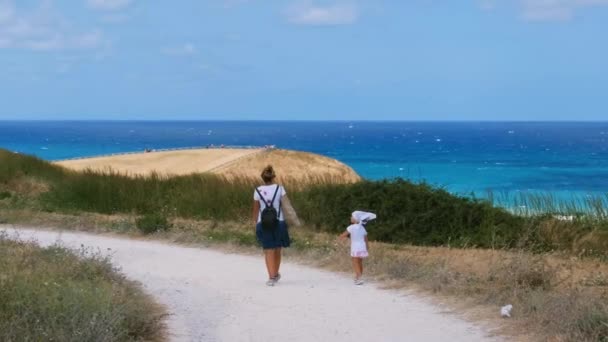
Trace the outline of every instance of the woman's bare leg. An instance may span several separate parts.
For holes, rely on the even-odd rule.
[[[281,258],[282,250],[281,248],[278,248],[274,249],[274,260],[275,264],[274,275],[275,276],[279,274],[280,265],[281,263]]]
[[[269,279],[274,277],[276,275],[275,270],[276,269],[275,262],[275,250],[273,249],[264,249],[265,261],[269,278]]]

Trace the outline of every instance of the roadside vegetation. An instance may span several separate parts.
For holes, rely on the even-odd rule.
[[[285,180],[291,200],[306,225],[300,229],[293,229],[294,241],[288,256],[326,268],[344,271],[349,269],[346,246],[336,243],[334,236],[347,225],[350,213],[354,209],[369,210],[378,214],[378,219],[369,225],[370,238],[374,241],[367,269],[375,276],[397,286],[412,286],[452,298],[467,298],[472,305],[495,307],[507,304],[514,304],[514,325],[544,339],[576,341],[608,341],[608,197],[559,202],[550,196],[537,195],[520,198],[516,210],[496,206],[497,200],[484,200],[455,196],[442,189],[403,180],[369,181],[337,185],[329,179],[320,178],[305,185]],[[155,237],[185,243],[231,246],[247,251],[255,248],[256,242],[249,224],[252,190],[257,180],[237,177],[229,180],[220,176],[203,174],[166,178],[156,175],[145,177],[128,177],[109,171],[75,173],[34,158],[0,150],[0,222],[96,229],[131,234],[151,234]]]
[[[379,215],[370,232],[370,237],[377,241],[413,245],[489,248],[517,248],[537,252],[561,250],[590,255],[608,255],[608,197],[578,199],[572,203],[560,202],[549,196],[531,195],[517,199],[517,208],[526,208],[523,212],[496,207],[491,201],[455,196],[442,189],[423,184],[416,184],[400,179],[380,181],[365,181],[349,184],[336,184],[327,178],[320,177],[306,186],[287,180],[285,184],[301,218],[318,232],[338,233],[354,209],[371,210]],[[197,174],[167,178],[158,175],[130,177],[107,170],[103,172],[73,172],[32,157],[14,154],[0,149],[0,200],[14,207],[36,208],[43,211],[68,213],[91,212],[106,214],[128,214],[140,216],[142,229],[151,232],[150,225],[168,230],[167,219],[178,218],[224,221],[244,220],[250,217],[252,188],[259,182],[255,179],[234,177],[229,180],[213,174]]]
[[[146,296],[138,285],[127,280],[113,268],[108,259],[85,250],[75,253],[57,246],[42,248],[34,244],[8,240],[6,236],[0,235],[0,341],[160,341],[163,337],[163,309]]]

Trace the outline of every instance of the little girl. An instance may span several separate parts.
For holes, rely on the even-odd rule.
[[[350,234],[351,244],[351,255],[354,273],[355,273],[354,284],[357,285],[362,285],[363,281],[361,278],[363,271],[363,258],[368,257],[368,243],[367,232],[364,226],[366,223],[376,218],[376,214],[360,211],[356,211],[352,213],[351,220],[351,224],[340,236],[341,239],[346,239]]]

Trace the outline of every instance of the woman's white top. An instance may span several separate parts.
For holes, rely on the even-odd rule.
[[[367,252],[367,247],[365,242],[365,238],[367,234],[367,232],[364,226],[360,224],[353,224],[346,228],[350,235],[351,245],[351,255],[354,255],[360,252]]]
[[[284,187],[276,184],[271,185],[263,185],[258,187],[257,186],[258,191],[254,190],[253,198],[260,203],[260,210],[258,214],[257,222],[259,223],[261,220],[261,211],[266,207],[264,203],[266,203],[273,206],[278,212],[279,210],[281,198],[287,194]],[[284,214],[282,208],[279,214],[279,221],[284,221]],[[278,185],[279,189],[273,203],[271,203],[273,197]],[[263,200],[258,193],[259,191],[263,198]]]

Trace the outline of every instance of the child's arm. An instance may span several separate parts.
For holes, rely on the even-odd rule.
[[[349,233],[347,230],[345,231],[340,235],[339,234],[339,238],[343,240],[347,238],[349,234]]]
[[[366,250],[369,251],[369,246],[367,233],[364,237],[366,246]]]

